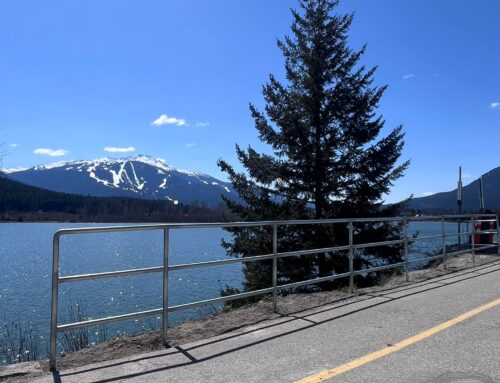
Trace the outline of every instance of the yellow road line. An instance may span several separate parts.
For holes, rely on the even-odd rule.
[[[452,319],[422,332],[412,337],[408,338],[393,345],[375,352],[371,353],[347,363],[334,368],[322,371],[304,378],[295,382],[296,383],[315,383],[324,381],[325,379],[329,379],[347,372],[368,363],[405,348],[411,345],[434,335],[459,323],[496,306],[500,305],[500,298],[467,312]]]

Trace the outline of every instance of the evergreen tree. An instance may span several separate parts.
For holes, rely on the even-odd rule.
[[[227,174],[244,203],[225,200],[228,207],[244,220],[262,220],[323,218],[369,217],[396,215],[402,207],[401,203],[384,208],[382,197],[397,179],[402,176],[410,162],[397,163],[404,144],[401,125],[384,137],[379,136],[385,120],[375,112],[387,86],[373,86],[373,78],[376,68],[368,69],[359,63],[367,46],[355,51],[348,47],[348,31],[353,19],[353,14],[339,15],[334,13],[339,0],[301,0],[300,11],[293,11],[292,34],[277,43],[285,58],[286,83],[281,82],[271,74],[262,91],[266,103],[264,113],[251,104],[250,111],[261,140],[270,146],[271,154],[259,153],[250,147],[245,150],[236,144],[237,155],[246,172],[240,173],[224,160],[219,160],[218,165]],[[279,251],[297,250],[304,248],[324,248],[347,243],[347,225],[282,227],[279,232]],[[298,257],[279,264],[280,279],[285,282],[342,272],[347,268],[346,254],[323,252],[314,257]],[[230,256],[247,256],[270,253],[271,247],[271,232],[269,228],[229,229],[234,240],[224,243]],[[375,242],[397,238],[401,228],[392,224],[366,224],[355,225],[356,243]],[[271,279],[270,263],[247,262],[244,267],[246,279],[245,290],[269,287]],[[356,255],[356,268],[401,259],[401,249],[397,246],[391,249],[371,248],[369,254],[359,250]]]

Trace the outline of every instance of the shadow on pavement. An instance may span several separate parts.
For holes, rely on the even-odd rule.
[[[177,346],[155,354],[90,368],[73,372],[53,372],[54,383],[64,383],[64,377],[75,376],[99,370],[136,363],[141,361],[150,360],[163,357],[167,355],[183,355],[187,360],[186,362],[173,364],[152,369],[94,381],[95,382],[113,382],[191,365],[201,363],[241,350],[302,331],[358,313],[375,307],[384,305],[400,299],[438,289],[464,281],[500,271],[498,260],[493,262],[459,274],[453,273],[438,280],[430,280],[414,283],[410,286],[397,287],[358,296],[345,298],[326,304],[330,305],[353,299],[355,300],[319,310],[315,308],[324,307],[325,304],[299,311],[289,314],[284,314],[279,318],[272,320],[273,323],[263,326],[253,325],[253,329],[226,336],[218,337],[214,340],[202,341],[188,348]],[[190,354],[192,350],[239,337],[258,331],[287,324],[296,321],[303,321],[308,324],[300,328],[287,331],[262,339],[254,341],[199,359]],[[314,321],[308,317],[336,310],[345,307],[368,302],[379,298],[386,298],[386,300],[370,304],[324,320]],[[401,295],[394,297],[386,297],[396,293]],[[413,291],[423,286],[428,288]],[[487,270],[496,266],[493,270]]]

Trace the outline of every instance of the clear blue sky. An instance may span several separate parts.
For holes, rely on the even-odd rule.
[[[215,163],[221,157],[235,164],[234,143],[263,150],[248,111],[248,102],[262,106],[261,86],[272,72],[280,79],[283,75],[283,59],[274,42],[289,32],[291,20],[289,9],[298,6],[294,0],[208,0],[134,1],[91,0],[81,1],[6,1],[0,2],[0,141],[7,153],[3,167],[25,167],[62,160],[89,159],[106,156],[125,156],[132,153],[108,153],[103,148],[135,148],[135,153],[161,157],[176,167],[205,172],[224,179]],[[500,0],[377,0],[343,0],[339,12],[356,11],[350,41],[353,49],[368,43],[368,51],[362,63],[379,66],[375,81],[389,86],[380,108],[387,122],[387,130],[403,123],[407,138],[403,158],[413,162],[405,177],[398,181],[386,201],[392,202],[407,196],[452,189],[456,186],[457,168],[461,163],[468,178],[500,165]],[[160,118],[163,125],[151,125]]]

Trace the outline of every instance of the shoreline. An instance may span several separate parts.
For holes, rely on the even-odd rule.
[[[395,274],[391,277],[381,280],[381,284],[370,287],[355,290],[353,294],[349,294],[346,289],[311,293],[290,294],[278,298],[278,313],[273,313],[271,297],[267,297],[256,303],[228,311],[224,311],[209,317],[192,320],[169,328],[168,336],[170,348],[228,334],[229,337],[245,334],[257,325],[264,322],[289,318],[305,311],[322,309],[322,307],[334,304],[350,304],[364,300],[372,294],[396,291],[407,286],[430,283],[436,278],[465,271],[467,273],[498,265],[500,257],[496,254],[476,254],[476,267],[472,267],[472,254],[465,254],[447,259],[447,267],[441,262],[435,262],[425,269],[410,271],[410,281],[406,282],[405,275]],[[58,371],[81,367],[98,362],[112,361],[154,351],[165,349],[162,344],[161,329],[137,335],[120,337],[73,353],[57,359]],[[0,381],[18,383],[32,380],[42,376],[46,376],[49,372],[48,360],[43,360],[0,366]]]
[[[263,322],[336,302],[359,298],[371,293],[380,292],[429,280],[438,277],[472,268],[472,257],[470,253],[447,259],[447,269],[442,262],[438,262],[424,269],[409,271],[410,281],[406,282],[405,275],[394,275],[388,278],[381,284],[355,290],[352,294],[348,293],[347,289],[309,293],[290,294],[278,297],[278,312],[274,313],[272,309],[272,301],[271,297],[265,297],[258,302],[246,305],[242,307],[217,313],[211,316],[187,321],[169,328],[168,333],[168,345],[172,347],[213,337]],[[59,357],[57,363],[60,370],[81,366],[98,361],[111,360],[146,352],[162,349],[161,329],[136,335],[117,338],[86,348],[63,357]],[[476,267],[485,266],[500,259],[496,254],[476,254]],[[37,361],[44,371],[48,371],[48,360]]]

